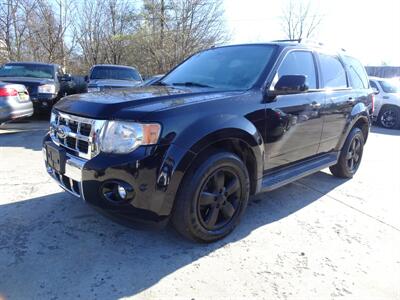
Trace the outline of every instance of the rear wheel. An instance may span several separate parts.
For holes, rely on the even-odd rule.
[[[195,241],[206,242],[212,242],[223,238],[235,228],[244,212],[248,202],[249,192],[249,178],[247,170],[240,158],[233,154],[228,152],[215,152],[217,153],[200,158],[187,173],[182,181],[180,190],[177,196],[174,211],[172,217],[172,222],[176,230],[184,236]]]
[[[400,108],[393,106],[384,106],[381,110],[378,117],[378,121],[381,126],[390,129],[400,128]]]
[[[357,128],[353,128],[349,134],[343,147],[340,154],[339,159],[336,165],[330,167],[330,171],[334,176],[342,178],[352,178],[357,171],[361,162],[362,157],[363,153],[364,141],[364,137],[361,129]]]

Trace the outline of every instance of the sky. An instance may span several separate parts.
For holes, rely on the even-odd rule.
[[[323,17],[322,23],[313,39],[332,47],[343,48],[350,54],[358,58],[366,65],[380,65],[384,63],[395,66],[400,66],[400,0],[381,0],[377,1],[367,0],[311,0],[316,12]],[[253,42],[263,42],[285,38],[282,30],[280,17],[287,0],[224,0],[225,17],[227,28],[231,35],[230,44]]]

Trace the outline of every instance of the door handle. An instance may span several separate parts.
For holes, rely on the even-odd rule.
[[[321,107],[321,103],[314,101],[310,104],[311,108],[316,109],[320,108]]]

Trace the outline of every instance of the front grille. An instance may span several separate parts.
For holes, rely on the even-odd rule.
[[[88,159],[94,156],[99,152],[96,140],[95,139],[99,134],[101,129],[104,125],[105,121],[84,118],[59,112],[55,112],[52,118],[50,126],[51,137],[56,144],[66,149],[72,154]]]
[[[76,181],[69,177],[61,174],[56,171],[52,169],[50,170],[51,174],[56,181],[65,189],[71,193],[78,197],[81,197],[81,189],[80,182]]]

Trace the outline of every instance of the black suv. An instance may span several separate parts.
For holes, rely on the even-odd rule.
[[[31,99],[34,105],[35,110],[47,110],[51,108],[53,104],[59,100],[63,96],[67,95],[71,82],[71,77],[69,74],[65,74],[60,66],[56,64],[51,64],[35,62],[16,62],[4,64],[0,69],[0,81],[25,85],[28,90]]]
[[[355,174],[360,164],[364,145],[368,137],[373,98],[365,70],[358,61],[342,52],[336,53],[317,46],[294,42],[272,42],[274,43],[241,45],[213,48],[193,55],[152,85],[135,89],[70,96],[62,99],[53,109],[50,130],[43,142],[47,171],[63,188],[117,219],[126,221],[145,220],[165,224],[170,219],[178,232],[191,239],[203,242],[215,241],[229,234],[238,223],[246,208],[250,195],[275,189],[300,178],[328,167],[335,176],[349,178]]]

